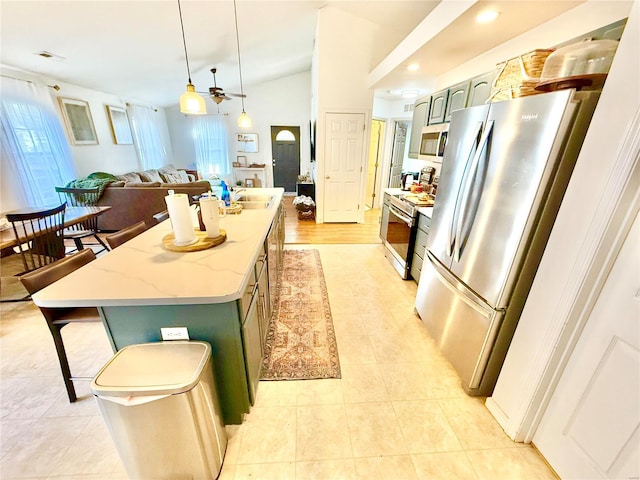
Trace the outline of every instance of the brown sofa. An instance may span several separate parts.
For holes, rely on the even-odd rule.
[[[98,228],[102,231],[115,231],[129,226],[143,220],[149,226],[153,226],[155,222],[153,215],[167,209],[165,197],[170,189],[177,193],[184,193],[189,195],[190,200],[193,195],[199,195],[208,191],[211,187],[208,181],[197,181],[188,183],[170,183],[148,182],[144,183],[130,182],[126,184],[122,182],[113,183],[107,187],[98,202],[99,206],[111,206],[111,209],[98,217]]]
[[[208,181],[197,181],[197,172],[177,168],[170,164],[158,169],[151,169],[143,171],[131,172],[116,176],[101,172],[91,174],[83,181],[96,181],[105,180],[102,184],[103,192],[98,202],[99,206],[112,206],[110,210],[98,217],[98,230],[109,232],[116,231],[136,223],[142,220],[149,226],[153,226],[156,222],[152,216],[167,209],[164,198],[170,189],[190,196],[202,194],[211,188]]]

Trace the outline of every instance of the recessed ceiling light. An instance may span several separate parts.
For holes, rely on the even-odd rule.
[[[409,64],[407,67],[407,69],[411,71],[415,71],[419,69],[419,64],[414,62],[414,63]]]
[[[403,90],[401,93],[401,97],[404,98],[414,98],[418,96],[419,92],[418,90]]]
[[[499,12],[495,10],[485,10],[477,15],[476,20],[477,22],[482,24],[491,22],[497,18],[499,14]]]

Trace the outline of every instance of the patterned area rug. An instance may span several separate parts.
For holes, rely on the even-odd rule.
[[[266,347],[262,371],[262,380],[293,380],[327,378],[341,378],[339,359],[329,302],[319,252],[315,250],[285,250],[283,271],[280,289],[280,296],[267,335]]]

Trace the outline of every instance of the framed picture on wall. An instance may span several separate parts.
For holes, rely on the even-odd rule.
[[[127,112],[125,108],[107,105],[106,107],[110,123],[114,144],[129,145],[133,144],[133,139]]]
[[[238,133],[236,139],[237,137],[237,151],[240,152],[250,153],[254,153],[258,152],[258,135],[253,133],[246,134]]]
[[[58,97],[63,117],[64,122],[67,128],[70,139],[74,145],[94,145],[98,144],[97,136],[93,122],[88,102],[80,100]]]

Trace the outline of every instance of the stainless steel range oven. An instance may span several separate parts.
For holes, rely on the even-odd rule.
[[[409,278],[410,263],[413,255],[417,226],[418,207],[403,199],[401,194],[392,195],[384,192],[380,235],[385,247],[385,255],[404,280]]]

